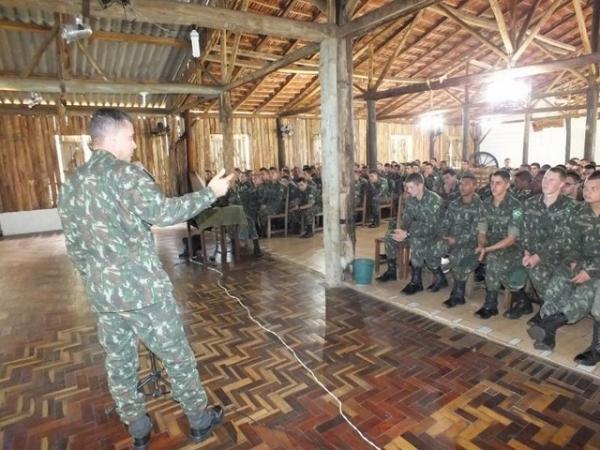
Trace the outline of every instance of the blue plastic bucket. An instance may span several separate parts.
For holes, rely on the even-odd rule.
[[[353,261],[353,279],[356,284],[366,285],[372,283],[373,274],[374,270],[374,260],[366,258],[360,258]]]

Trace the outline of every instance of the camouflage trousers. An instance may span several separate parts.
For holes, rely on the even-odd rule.
[[[540,311],[542,317],[544,317],[561,312],[567,316],[569,324],[576,323],[590,313],[596,320],[600,320],[600,280],[592,280],[582,284],[576,285],[569,280],[575,275],[566,271],[562,271],[553,276],[545,292],[544,301]]]
[[[245,214],[247,222],[247,227],[240,226],[239,233],[239,239],[242,240],[247,240],[247,239],[251,240],[258,239],[258,219],[256,213],[252,214],[246,212]],[[265,223],[265,230],[266,228],[266,221]]]
[[[479,263],[475,251],[475,243],[459,244],[450,247],[445,240],[440,240],[438,252],[442,255],[448,255],[451,270],[453,277],[456,281],[467,281],[469,274],[475,270]]]
[[[275,205],[262,205],[257,214],[255,223],[260,226],[263,231],[267,229],[267,224],[268,216],[282,213],[281,209]]]
[[[387,260],[396,260],[397,252],[397,242],[392,238],[392,234],[397,225],[396,226],[396,221],[397,220],[393,219],[388,222],[388,225],[384,239],[385,251]]]
[[[174,298],[170,297],[159,303],[137,310],[119,312],[97,313],[99,341],[106,353],[105,365],[108,377],[109,388],[121,421],[127,424],[145,414],[144,396],[137,391],[138,340],[142,341],[162,362],[168,374],[173,398],[180,403],[186,415],[194,415],[206,407],[207,397],[198,374],[195,357],[187,340]]]
[[[386,204],[390,202],[390,196],[384,196],[376,195],[378,196],[373,196],[368,199],[367,212],[367,219],[378,224],[379,220],[379,213],[381,204]]]
[[[414,267],[422,267],[425,265],[431,269],[435,269],[441,266],[441,258],[446,254],[447,248],[440,244],[436,245],[431,245],[432,239],[409,237],[408,240],[411,253],[411,262]],[[393,219],[389,221],[384,240],[386,255],[386,259],[391,260],[396,260],[398,247],[398,242],[392,238],[393,231],[397,228],[396,220]]]
[[[562,268],[557,264],[545,263],[541,263],[532,268],[527,268],[528,276],[535,290],[540,298],[545,302],[546,296],[546,291],[550,284],[550,283],[554,276],[559,274],[562,269],[569,271],[567,267]],[[568,276],[567,271],[562,275]]]
[[[485,259],[486,267],[486,273],[485,280],[486,290],[491,291],[497,291],[503,286],[512,291],[517,291],[521,289],[525,286],[527,280],[526,271],[521,262],[521,256],[516,250],[508,249],[487,254]]]
[[[300,231],[314,232],[313,227],[315,211],[315,207],[308,207],[310,208],[296,210],[292,212],[290,218],[291,222],[294,226],[303,224],[304,230]]]

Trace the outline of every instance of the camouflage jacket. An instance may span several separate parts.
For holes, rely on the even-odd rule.
[[[436,174],[432,174],[425,177],[424,178],[424,182],[427,189],[434,192],[440,192],[441,188],[441,181],[437,175]]]
[[[85,283],[92,310],[98,312],[112,312],[139,309],[160,301],[165,297],[171,295],[172,285],[159,260],[150,225],[167,226],[186,221],[208,207],[216,199],[212,189],[206,189],[177,198],[166,198],[149,174],[140,166],[119,160],[112,154],[103,150],[95,150],[88,162],[77,170],[61,187],[58,205],[58,211],[61,218],[68,252]]]
[[[248,182],[239,183],[233,191],[230,199],[230,203],[233,204],[241,205],[247,215],[252,215],[256,214],[259,208],[257,189],[252,182],[246,181]]]
[[[476,231],[482,200],[475,194],[471,203],[464,203],[462,197],[452,201],[449,205],[442,222],[441,231],[442,236],[450,236],[456,238],[456,246],[465,246],[475,248],[477,243],[477,231]]]
[[[302,191],[298,189],[298,206],[310,205],[313,206],[315,205],[315,196],[314,191],[316,188],[309,184],[306,189]]]
[[[573,251],[568,261],[577,261],[579,269],[584,269],[593,279],[600,279],[600,217],[596,215],[589,204],[585,203],[579,205],[577,213],[574,216],[572,221],[573,233]]]
[[[560,194],[556,201],[548,207],[543,203],[543,194],[539,194],[528,199],[524,204],[524,216],[520,239],[521,248],[539,256],[543,262],[554,264],[562,262],[573,247],[572,236],[571,220],[578,207],[577,202]]]
[[[505,197],[498,207],[493,204],[494,198],[492,197],[482,202],[481,211],[477,227],[478,233],[485,233],[487,238],[487,245],[493,245],[511,235],[519,238],[521,226],[523,222],[523,208],[521,203],[507,192]]]
[[[369,198],[386,198],[390,195],[389,189],[389,185],[387,179],[381,176],[377,182],[373,183],[369,182],[368,185],[367,190]]]
[[[535,195],[530,189],[517,190],[515,189],[512,193],[512,194],[515,198],[523,203],[527,200]]]
[[[459,184],[457,183],[449,193],[445,193],[443,186],[444,185],[440,186],[440,197],[442,198],[443,202],[445,208],[449,207],[448,206],[451,202],[461,198],[461,196],[459,188]]]
[[[400,228],[409,232],[412,237],[423,239],[429,238],[436,241],[439,237],[440,225],[443,214],[443,203],[441,197],[437,194],[425,189],[421,201],[414,197],[410,197],[407,201],[402,217],[402,224]]]

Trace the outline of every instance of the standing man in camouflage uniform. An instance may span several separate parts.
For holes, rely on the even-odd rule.
[[[519,291],[524,287],[527,276],[526,272],[522,265],[520,253],[516,243],[519,237],[523,216],[522,204],[509,194],[510,176],[505,170],[498,170],[492,175],[490,185],[493,197],[482,203],[480,218],[477,226],[478,236],[478,242],[476,252],[479,256],[479,260],[486,263],[486,296],[484,304],[475,314],[483,319],[487,319],[498,314],[498,292],[502,285],[513,292]]]
[[[575,361],[580,364],[592,366],[600,362],[600,171],[595,171],[584,183],[584,202],[572,216],[572,239],[571,252],[566,258],[569,272],[557,271],[545,291],[544,303],[541,309],[541,320],[533,324],[527,332],[535,340],[534,348],[544,350],[553,350],[555,345],[556,331],[565,324],[574,324],[590,313],[594,320],[592,342],[589,348],[575,357]]]
[[[542,301],[545,296],[545,290],[555,272],[568,270],[568,263],[566,259],[572,248],[570,221],[577,207],[577,203],[561,194],[566,178],[566,171],[558,166],[546,172],[542,182],[543,193],[529,198],[524,204],[524,217],[519,244],[523,252],[522,265],[527,269],[529,278]],[[516,300],[505,314],[508,319],[518,319],[524,314],[532,313],[532,306],[530,300],[523,291],[518,291]]]
[[[477,234],[476,229],[479,217],[479,212],[481,205],[481,201],[475,192],[477,185],[476,177],[471,172],[463,172],[459,187],[462,197],[453,201],[449,204],[441,227],[442,241],[446,246],[444,253],[448,253],[454,282],[452,291],[449,298],[442,303],[449,308],[465,304],[465,289],[468,276],[478,266],[478,260],[475,251],[477,240]]]
[[[106,353],[105,361],[109,387],[121,419],[128,427],[136,449],[148,449],[152,424],[145,411],[143,394],[137,391],[138,339],[161,359],[169,375],[174,399],[180,402],[189,420],[191,439],[205,440],[224,417],[221,406],[207,406],[207,397],[197,371],[195,358],[186,338],[172,290],[172,285],[159,260],[150,227],[154,225],[166,226],[186,221],[208,207],[219,197],[225,195],[233,175],[223,179],[223,171],[213,178],[206,189],[177,198],[166,198],[143,167],[129,163],[136,147],[131,119],[124,112],[114,109],[100,109],[93,115],[90,127],[93,153],[89,161],[75,172],[61,187],[58,209],[62,221],[68,253],[84,281],[88,298],[97,317],[99,340]]]
[[[438,245],[432,245],[440,240],[439,228],[443,215],[443,202],[439,195],[426,189],[424,185],[424,180],[421,174],[411,174],[406,178],[405,189],[409,197],[403,214],[401,227],[393,231],[392,238],[400,242],[408,238],[411,252],[411,282],[401,291],[409,296],[423,290],[422,277],[422,270],[424,265],[428,266],[434,275],[434,281],[427,289],[435,293],[448,285],[446,278],[441,268],[441,253]]]

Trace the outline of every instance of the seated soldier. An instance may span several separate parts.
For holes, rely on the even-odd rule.
[[[556,167],[547,171],[542,182],[543,193],[529,198],[524,204],[524,216],[519,245],[523,252],[522,264],[527,270],[532,284],[542,301],[545,296],[545,290],[554,273],[562,267],[567,256],[571,252],[570,229],[570,220],[577,206],[576,202],[561,194],[561,190],[565,185],[566,173],[564,169]],[[518,319],[523,314],[528,314],[532,312],[531,301],[523,292],[519,292],[516,300],[504,316],[510,319]],[[535,322],[537,316],[528,322]]]
[[[574,200],[578,201],[582,200],[581,193],[581,178],[577,172],[570,170],[566,171],[566,179],[565,184],[562,189],[562,194]]]
[[[280,176],[279,171],[273,168],[274,169],[269,171],[269,182],[264,184],[261,190],[260,201],[260,206],[258,212],[258,218],[262,235],[264,236],[266,232],[267,223],[269,215],[282,214],[285,207],[285,201],[287,193],[285,186],[280,181]]]
[[[381,204],[389,203],[390,199],[390,194],[388,188],[387,180],[382,177],[380,179],[378,172],[372,169],[369,173],[369,183],[367,191],[368,199],[368,217],[371,222],[368,228],[374,228],[380,225],[379,213]]]
[[[460,198],[460,194],[458,180],[456,172],[452,169],[446,169],[442,175],[442,184],[440,192],[440,196],[442,197],[444,203],[444,207],[447,207],[450,202],[459,198]]]
[[[486,295],[484,305],[475,314],[483,319],[487,319],[498,314],[498,291],[503,286],[515,293],[520,291],[525,285],[527,274],[521,263],[521,258],[516,242],[519,236],[523,215],[522,204],[509,194],[510,176],[505,170],[499,170],[493,173],[490,184],[492,193],[492,198],[482,202],[481,212],[477,227],[478,235],[476,252],[479,256],[479,260],[486,263]]]
[[[304,238],[309,238],[313,236],[314,209],[313,209],[315,201],[312,189],[304,178],[300,178],[297,183],[298,193],[298,199],[294,206],[290,210],[291,216],[294,223],[298,225],[304,222],[304,233],[299,237]]]
[[[432,292],[436,292],[448,285],[447,280],[441,268],[441,258],[440,245],[432,245],[440,240],[440,226],[444,211],[442,200],[439,195],[426,189],[424,185],[424,180],[421,174],[411,174],[406,178],[405,187],[408,197],[400,226],[391,233],[391,238],[400,243],[408,238],[411,251],[411,282],[401,291],[409,296],[423,290],[422,277],[422,270],[425,265],[429,267],[435,277],[428,289]],[[388,248],[386,244],[386,253]]]
[[[533,177],[530,172],[526,171],[520,171],[515,174],[514,179],[514,197],[523,202],[529,198],[534,194],[531,189],[531,185],[533,181]]]
[[[256,188],[252,182],[252,171],[241,172],[239,182],[233,190],[230,199],[231,204],[241,205],[245,214],[247,222],[247,227],[240,227],[239,236],[239,240],[253,240],[253,255],[260,258],[263,254],[260,248],[257,229],[259,204],[258,201],[258,193]]]
[[[477,184],[476,176],[469,172],[463,172],[459,188],[462,197],[450,203],[441,226],[442,244],[446,247],[443,252],[448,253],[454,282],[452,291],[449,298],[443,303],[446,307],[451,308],[465,303],[465,294],[466,282],[469,275],[478,265],[478,260],[475,251],[477,240],[477,235],[476,231],[481,201],[475,192]]]
[[[545,291],[544,303],[540,312],[541,319],[532,325],[528,332],[535,341],[534,348],[544,350],[553,350],[555,346],[556,332],[562,325],[575,323],[591,313],[594,320],[592,342],[589,348],[575,357],[575,361],[580,364],[592,366],[600,362],[600,193],[600,171],[596,171],[588,177],[584,185],[584,204],[580,205],[578,211],[571,216],[571,227],[572,251],[566,260],[568,264],[565,270],[556,272]]]

